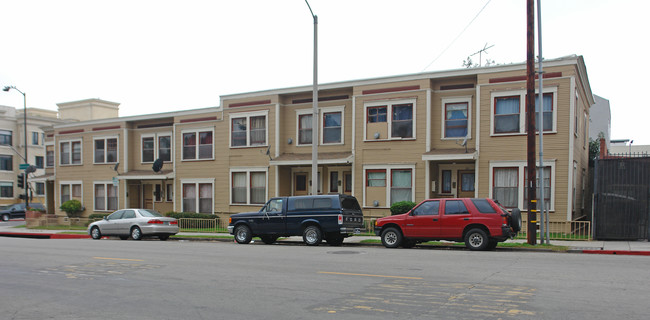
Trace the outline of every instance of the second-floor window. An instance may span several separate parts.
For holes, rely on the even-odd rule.
[[[35,156],[35,167],[39,169],[43,169],[44,167],[44,157],[42,156]]]
[[[94,141],[94,162],[99,164],[104,163],[116,163],[118,155],[118,145],[117,138],[95,138]]]
[[[54,165],[54,147],[53,145],[50,145],[46,146],[46,166],[49,167],[53,167]]]
[[[39,133],[37,132],[32,132],[32,144],[34,145],[38,145],[39,143]]]
[[[238,113],[231,114],[231,147],[244,147],[267,146],[267,114],[265,110],[264,112]]]
[[[444,108],[445,108],[444,123],[444,138],[460,138],[468,136],[468,102],[456,102],[454,103],[445,103]]]
[[[336,144],[342,142],[342,112],[324,112],[323,115],[322,144]]]
[[[492,94],[493,101],[492,116],[491,122],[493,135],[523,134],[527,132],[526,105],[526,91],[520,91],[500,92],[496,92]],[[547,132],[552,132],[556,130],[556,102],[557,88],[545,88],[543,96],[542,105],[543,131]],[[535,101],[535,128],[539,131],[539,113],[540,107],[539,94],[536,94]]]
[[[13,171],[13,156],[9,155],[0,155],[0,170],[5,171]]]
[[[81,152],[82,153],[81,141],[65,141],[60,143],[60,165],[68,165],[72,164],[74,165],[81,164],[82,160]]]
[[[183,135],[183,160],[190,160],[213,159],[213,131],[207,131],[196,130],[198,131],[184,132]]]
[[[165,162],[169,162],[173,160],[172,159],[171,134],[156,134],[158,135],[146,136],[142,136],[142,154],[141,161],[144,163],[149,162],[153,162],[157,159],[160,159]]]
[[[6,130],[0,130],[0,145],[9,146],[13,145],[12,144],[12,131]]]
[[[312,124],[313,114],[303,114],[298,116],[299,120],[298,127],[298,145],[305,144],[312,144],[313,135],[312,131],[313,123]]]
[[[399,100],[365,104],[365,125],[366,129],[365,140],[371,140],[408,139],[415,138],[415,100],[410,99],[406,100]]]

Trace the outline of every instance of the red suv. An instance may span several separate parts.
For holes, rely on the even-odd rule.
[[[381,218],[375,221],[375,234],[381,236],[382,244],[388,248],[395,248],[399,246],[410,248],[421,242],[436,240],[464,241],[468,249],[475,250],[493,250],[498,243],[515,236],[521,229],[521,214],[519,209],[514,209],[509,212],[492,199],[478,198],[446,198],[424,200],[407,213]]]

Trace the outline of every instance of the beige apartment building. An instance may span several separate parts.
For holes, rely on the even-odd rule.
[[[312,182],[317,184],[319,193],[345,193],[357,196],[367,217],[388,216],[391,203],[406,200],[418,202],[426,198],[449,197],[488,197],[498,199],[504,206],[526,208],[526,193],[525,64],[506,65],[395,76],[319,85],[318,141],[312,141],[312,86],[306,86],[220,96],[220,107],[139,116],[106,118],[54,125],[47,133],[48,165],[43,179],[47,182],[48,209],[60,216],[66,215],[57,208],[67,199],[78,198],[86,208],[83,214],[106,213],[125,207],[152,208],[164,213],[171,211],[201,212],[221,215],[259,209],[270,197],[309,194]],[[553,221],[569,221],[583,216],[588,150],[588,130],[589,108],[594,102],[582,56],[570,56],[545,62],[543,102],[545,199]],[[318,144],[318,182],[311,181],[311,143]]]

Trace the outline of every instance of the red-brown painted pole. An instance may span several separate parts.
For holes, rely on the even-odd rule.
[[[536,225],[537,221],[536,198],[536,158],[535,153],[536,149],[535,138],[535,78],[534,55],[534,0],[527,0],[527,94],[526,98],[527,148],[527,161],[528,193],[528,209],[527,242],[531,245],[536,245]]]

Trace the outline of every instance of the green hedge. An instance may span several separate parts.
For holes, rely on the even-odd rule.
[[[109,215],[111,213],[100,213],[98,214],[93,214],[89,215],[88,219],[91,220],[101,220],[105,217]]]
[[[172,217],[178,219],[183,218],[204,219],[213,219],[218,220],[219,218],[218,216],[211,214],[196,213],[190,212],[168,212],[164,215],[170,217]]]
[[[417,203],[410,201],[400,201],[402,202],[397,202],[392,205],[391,204],[390,210],[392,215],[402,214],[407,212],[413,208]]]

